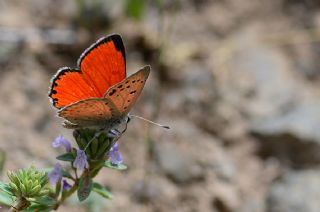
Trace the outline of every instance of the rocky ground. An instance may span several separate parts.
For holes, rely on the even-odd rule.
[[[55,162],[55,156],[60,153],[51,147],[51,141],[61,133],[72,139],[70,130],[63,129],[47,97],[49,80],[60,66],[75,66],[77,58],[81,52],[100,36],[112,33],[121,33],[126,45],[128,73],[132,73],[145,64],[151,64],[153,70],[140,99],[132,113],[169,125],[172,129],[167,131],[137,120],[130,122],[128,131],[121,139],[120,147],[129,170],[121,173],[106,169],[96,179],[112,190],[115,196],[113,201],[97,201],[98,197],[93,198],[84,204],[89,210],[71,200],[58,211],[165,211],[188,212],[199,211],[234,212],[316,212],[320,211],[320,107],[319,77],[320,39],[320,4],[315,0],[216,0],[161,1],[160,7],[151,1],[146,5],[143,19],[133,20],[125,11],[125,1],[101,1],[98,7],[87,1],[38,0],[12,1],[0,0],[0,149],[6,152],[5,170],[27,167],[32,164],[38,167],[52,166]],[[1,180],[7,180],[3,172]]]

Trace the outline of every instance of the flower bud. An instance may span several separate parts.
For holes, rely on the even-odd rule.
[[[24,169],[17,170],[16,172],[10,171],[7,172],[8,178],[10,179],[9,186],[11,191],[15,196],[19,198],[21,197],[25,198],[36,197],[40,197],[48,194],[50,190],[46,187],[48,182],[48,177],[46,172],[37,170],[33,167],[31,167],[31,168],[23,170]]]

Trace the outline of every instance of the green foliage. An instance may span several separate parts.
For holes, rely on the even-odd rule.
[[[56,157],[57,160],[66,161],[74,162],[72,161],[74,161],[76,157],[74,153],[68,152],[69,153],[65,153]]]
[[[39,171],[37,170],[33,167],[30,168],[25,170],[21,169],[16,171],[17,172],[8,171],[7,174],[10,181],[7,187],[3,183],[1,189],[6,192],[10,191],[14,196],[19,197],[23,197],[27,198],[34,197],[39,197],[47,195],[49,193],[49,189],[46,186],[48,182],[48,180],[47,173],[43,171]]]
[[[73,179],[72,175],[68,172],[64,170],[62,170],[62,176],[70,179]]]
[[[93,184],[93,191],[97,193],[103,197],[108,199],[112,199],[113,197],[112,193],[109,191],[104,187],[100,184],[95,182]]]
[[[97,132],[97,131],[93,129],[88,129],[87,128],[83,129],[75,130],[74,137],[80,149],[85,150],[86,155],[88,156],[89,160],[88,162],[90,163],[90,160],[98,161],[99,160],[104,160],[105,155],[107,151],[111,148],[112,140],[112,139],[108,137],[106,132]]]
[[[79,186],[77,192],[78,198],[80,202],[85,200],[86,199],[87,199],[91,192],[93,185],[92,179],[88,176],[87,175],[83,175],[80,179]]]
[[[40,204],[31,204],[31,206],[26,209],[22,210],[24,212],[33,212],[37,211],[46,212],[52,211],[52,210],[51,206],[44,205]]]
[[[9,206],[13,205],[14,201],[13,195],[9,193],[2,190],[2,188],[0,188],[0,205],[5,205]],[[2,182],[0,182],[0,184],[5,184]]]
[[[145,7],[146,3],[145,0],[127,0],[126,3],[126,12],[127,16],[132,18],[136,20],[141,20],[145,12]]]
[[[127,169],[128,168],[125,164],[121,164],[117,165],[116,164],[112,164],[111,161],[107,161],[104,163],[104,167],[110,168],[113,169],[122,171]]]
[[[57,202],[56,200],[49,196],[42,196],[44,197],[30,198],[28,199],[29,201],[39,205],[52,206],[56,204]]]
[[[0,181],[0,190],[3,192],[7,193],[9,195],[13,196],[14,195],[10,186],[8,185],[10,184],[5,183]]]

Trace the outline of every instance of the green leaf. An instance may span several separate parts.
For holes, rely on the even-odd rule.
[[[80,137],[76,138],[76,141],[80,149],[84,149],[86,147],[87,143],[86,141],[83,137],[79,136]]]
[[[63,154],[56,157],[57,160],[66,161],[68,161],[73,162],[75,159],[75,155],[73,153],[69,152],[64,154]]]
[[[92,179],[89,177],[85,175],[80,178],[79,186],[77,192],[78,197],[79,201],[81,201],[85,200],[89,196],[93,186]]]
[[[29,194],[30,196],[35,195],[37,195],[41,189],[41,185],[37,184],[39,185],[37,185],[32,188],[31,189],[29,192]]]
[[[56,200],[51,197],[47,196],[43,196],[45,197],[31,198],[27,199],[31,202],[35,203],[39,205],[43,205],[50,206],[55,205],[57,203]]]
[[[3,191],[0,191],[0,204],[6,205],[9,206],[13,205],[14,201],[14,197],[8,193]]]
[[[108,199],[112,199],[113,197],[112,193],[105,188],[105,187],[98,183],[94,182],[93,184],[93,188],[92,190],[97,193],[101,195],[103,197]]]
[[[33,212],[37,211],[46,212],[52,211],[52,206],[43,205],[37,204],[32,204],[31,206],[26,209],[22,210],[22,212]]]
[[[6,183],[0,181],[0,190],[1,190],[9,195],[13,196],[12,190],[10,186]]]
[[[121,164],[117,165],[116,164],[112,164],[111,161],[107,161],[104,163],[104,167],[110,168],[113,169],[122,171],[127,169],[128,168],[125,164]]]
[[[72,175],[67,171],[63,170],[62,171],[62,176],[70,179],[73,179]]]
[[[25,185],[21,183],[19,186],[20,189],[23,196],[26,196],[28,194],[27,191],[26,186]]]
[[[105,134],[102,134],[99,138],[99,148],[96,154],[96,158],[100,158],[104,156],[105,155],[107,150],[110,145],[111,141],[110,143],[108,139],[105,139],[108,137],[102,136]],[[101,138],[103,139],[100,139]]]
[[[91,152],[93,156],[96,155],[98,148],[99,142],[97,138],[93,138],[93,140],[91,142],[90,146]]]

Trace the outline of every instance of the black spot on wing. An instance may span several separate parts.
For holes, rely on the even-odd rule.
[[[116,89],[112,89],[110,93],[109,92],[109,96],[112,96],[116,91]]]

